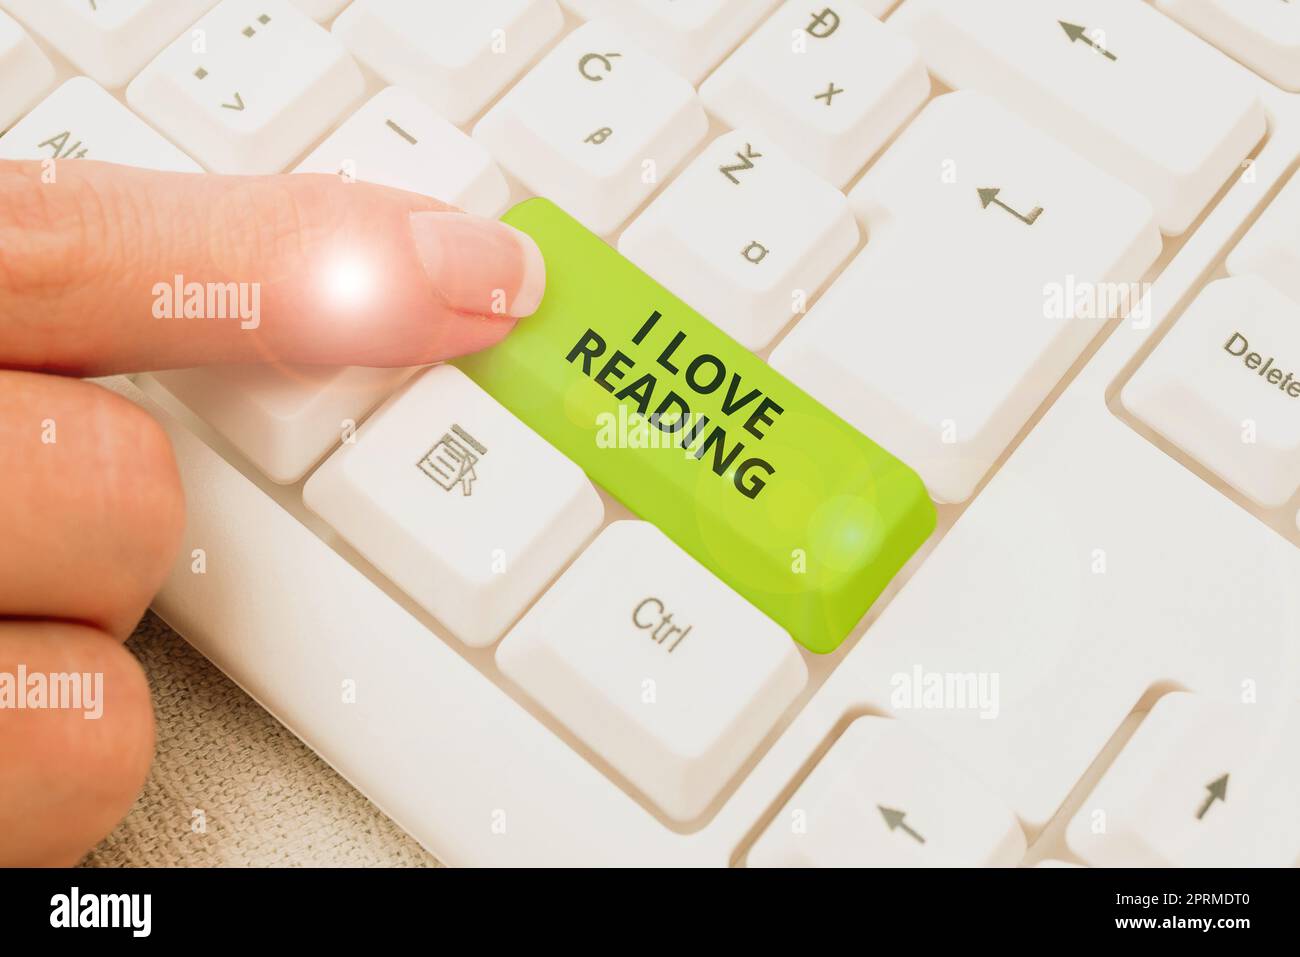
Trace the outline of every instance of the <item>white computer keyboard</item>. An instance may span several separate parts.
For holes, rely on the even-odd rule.
[[[1271,0],[477,0],[0,0],[0,158],[92,158],[162,169],[233,173],[328,172],[423,192],[487,216],[535,194],[553,200],[679,297],[919,473],[940,510],[938,529],[836,653],[814,656],[455,370],[191,369],[112,383],[159,416],[175,445],[190,504],[184,549],[155,609],[444,862],[458,864],[1296,865],[1300,854],[1300,176],[1300,5]],[[468,409],[491,435],[446,432],[461,456],[479,452],[493,519],[459,520],[432,499],[442,473],[428,409]],[[468,543],[491,539],[511,561],[488,575],[465,559]],[[393,461],[416,478],[389,480]]]

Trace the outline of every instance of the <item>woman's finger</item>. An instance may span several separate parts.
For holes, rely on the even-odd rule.
[[[394,366],[428,363],[492,345],[539,304],[544,286],[544,262],[531,238],[501,223],[458,212],[419,195],[320,174],[247,177],[161,173],[80,160],[47,168],[36,162],[0,161],[0,366],[82,374],[257,361]]]
[[[0,711],[0,866],[72,866],[128,812],[145,779],[153,752],[153,717],[147,682],[137,662],[119,642],[91,627],[61,622],[0,622],[0,695],[9,695],[8,706]]]
[[[183,494],[169,442],[155,420],[132,403],[96,385],[77,380],[19,372],[0,372],[0,448],[4,449],[4,467],[0,472],[0,617],[53,618],[84,622],[121,639],[128,636],[170,568],[184,525]]]

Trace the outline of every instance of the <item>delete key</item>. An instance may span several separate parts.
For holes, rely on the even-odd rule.
[[[1260,277],[1244,276],[1215,282],[1203,291],[1122,391],[1122,402],[1133,414],[1256,503],[1268,509],[1286,504],[1300,486],[1300,306]]]

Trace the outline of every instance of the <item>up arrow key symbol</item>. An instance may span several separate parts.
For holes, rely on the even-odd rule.
[[[1202,820],[1216,801],[1226,801],[1229,774],[1225,773],[1205,786],[1208,794],[1205,800],[1196,816],[1197,820]]]

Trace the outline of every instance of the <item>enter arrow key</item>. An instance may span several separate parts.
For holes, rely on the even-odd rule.
[[[1162,233],[1182,235],[1265,135],[1268,117],[1247,73],[1147,3],[1117,0],[911,0],[890,17],[889,26],[908,34],[920,48],[927,67],[946,87],[989,94],[1100,168],[1145,194],[1155,208]],[[1217,7],[1237,6],[1218,0]]]

